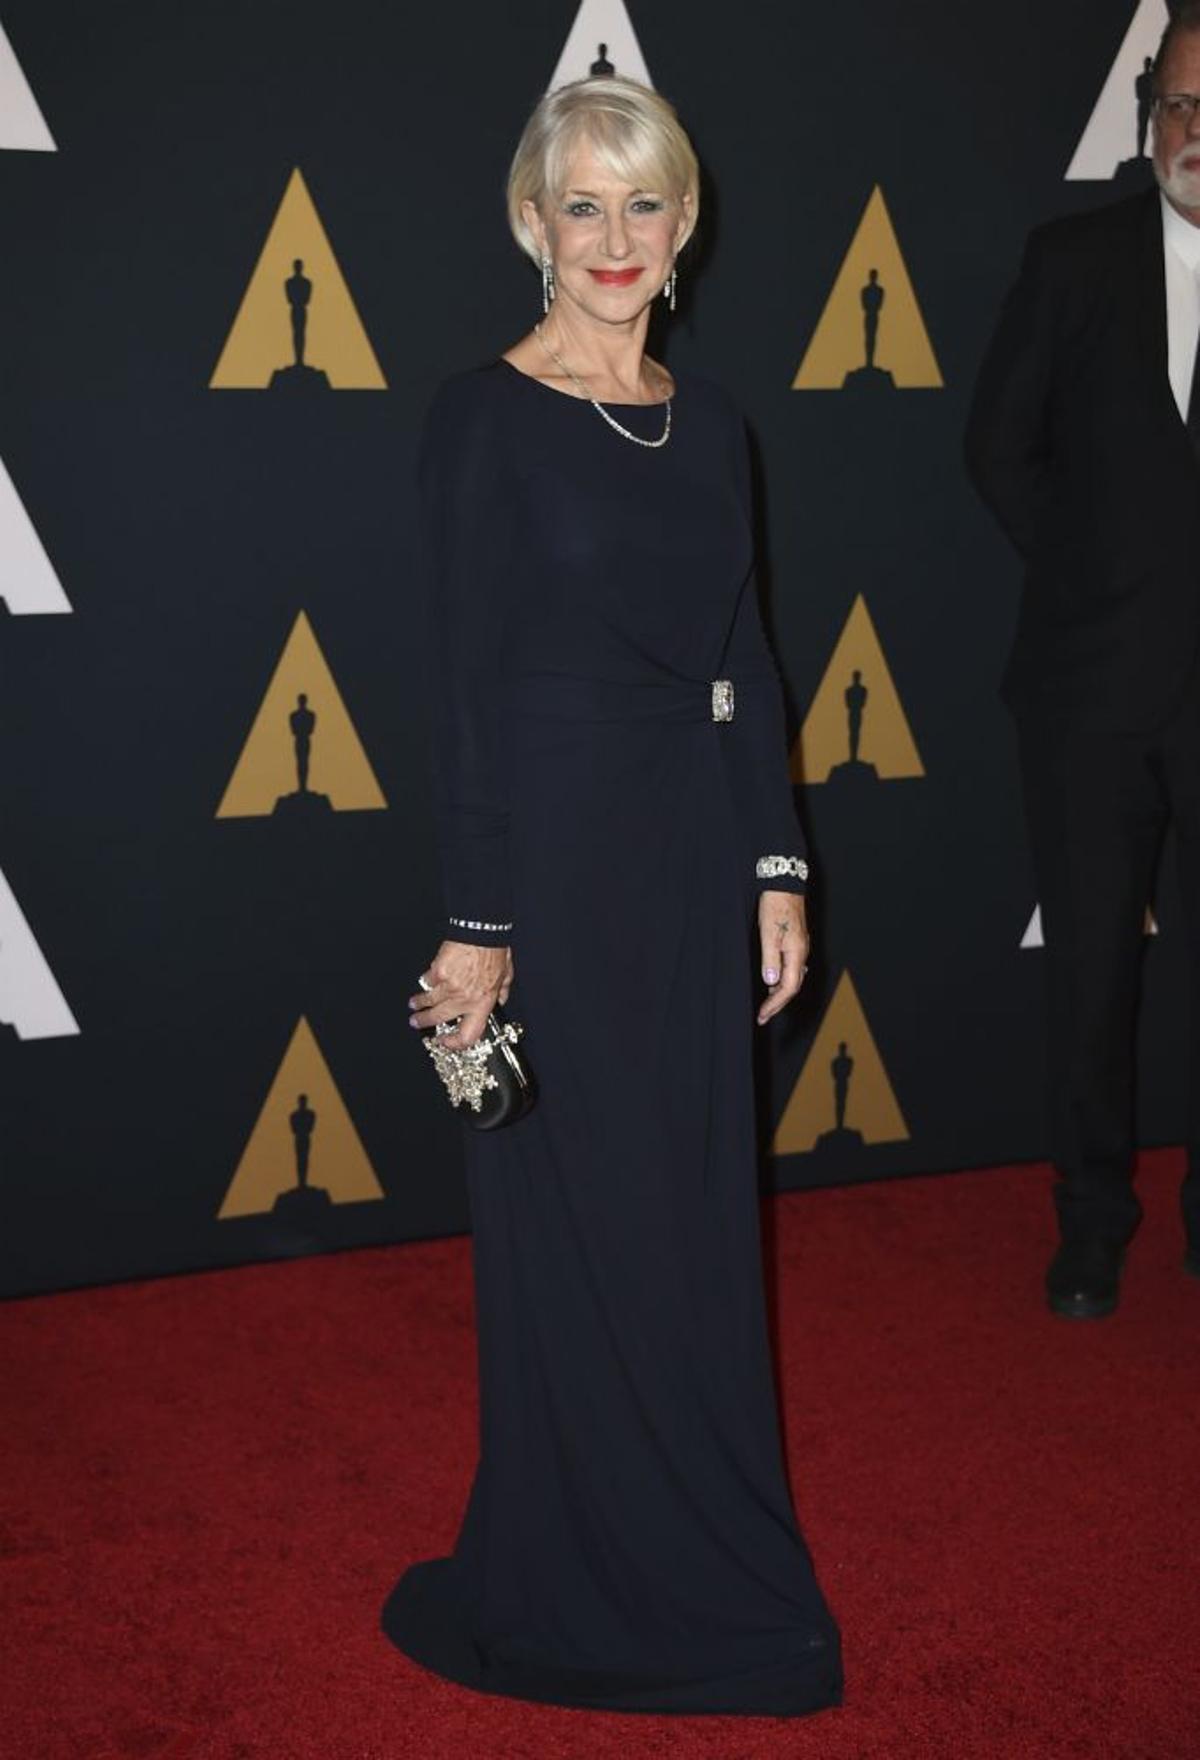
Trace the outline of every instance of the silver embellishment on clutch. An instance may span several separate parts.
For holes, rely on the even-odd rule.
[[[452,916],[447,919],[451,925],[457,927],[464,927],[472,930],[497,932],[511,930],[514,926],[512,921],[496,923],[477,920],[460,919]]]
[[[501,1050],[505,1041],[515,1044],[523,1029],[519,1022],[506,1022],[499,1037],[485,1035],[473,1045],[459,1050],[449,1050],[438,1045],[434,1036],[422,1041],[431,1057],[436,1071],[446,1088],[452,1105],[468,1104],[476,1113],[481,1110],[483,1093],[500,1085],[488,1064],[492,1054]],[[441,1024],[438,1030],[453,1031],[459,1023],[455,1021]]]
[[[712,683],[712,719],[718,722],[732,720],[734,713],[734,687],[731,679],[714,679]]]
[[[807,862],[797,856],[767,855],[758,858],[756,864],[756,877],[761,879],[784,875],[790,875],[803,881],[807,881],[809,870]]]

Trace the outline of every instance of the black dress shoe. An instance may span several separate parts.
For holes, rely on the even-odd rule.
[[[1047,1301],[1052,1311],[1064,1317],[1084,1319],[1100,1318],[1112,1313],[1118,1305],[1120,1275],[1125,1251],[1123,1243],[1102,1239],[1065,1243],[1060,1245],[1049,1267],[1046,1278]]]

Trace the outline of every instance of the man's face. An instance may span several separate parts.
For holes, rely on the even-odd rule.
[[[1193,112],[1176,119],[1158,103],[1154,115],[1153,159],[1156,178],[1167,195],[1181,208],[1200,209],[1200,116]],[[1187,30],[1175,37],[1157,79],[1157,93],[1161,98],[1173,94],[1200,94],[1200,31]]]

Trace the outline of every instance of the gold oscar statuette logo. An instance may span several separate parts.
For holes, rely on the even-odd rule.
[[[861,594],[856,599],[805,718],[791,755],[791,775],[795,783],[852,785],[924,776],[925,771],[865,600]]]
[[[771,1152],[779,1156],[825,1149],[854,1151],[870,1145],[908,1140],[909,1132],[849,972],[843,971],[776,1130]]]
[[[793,382],[793,390],[841,390],[860,392],[942,388],[943,380],[882,193],[877,185],[869,200]]]
[[[272,1213],[294,1224],[312,1225],[328,1214],[330,1205],[379,1200],[385,1195],[306,1018],[300,1018],[218,1212],[218,1220]]]
[[[213,389],[269,389],[273,391],[386,390],[384,377],[301,172],[294,169],[210,381]]]
[[[387,804],[305,612],[299,612],[217,810],[217,818],[270,816],[295,822],[326,818],[331,811],[382,810]]]

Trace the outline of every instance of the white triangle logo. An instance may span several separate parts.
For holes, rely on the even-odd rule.
[[[9,1027],[23,1040],[79,1035],[80,1029],[56,981],[2,872],[0,872],[0,1032]]]
[[[1045,946],[1040,903],[1034,910],[1020,943],[1021,949],[1039,949]],[[1144,934],[1148,936],[1158,935],[1159,929],[1151,908],[1147,907],[1144,926]]]
[[[1154,56],[1168,21],[1167,0],[1139,0],[1137,8],[1064,177],[1068,180],[1111,180],[1120,165],[1138,158],[1139,134],[1145,121],[1144,112],[1139,122],[1138,80],[1145,72],[1144,61]],[[1151,150],[1150,133],[1147,127],[1143,146],[1147,156]]]
[[[1036,904],[1020,943],[1021,950],[1045,947],[1040,904]]]
[[[71,606],[2,460],[0,460],[0,598],[14,615],[41,613],[70,613]]]
[[[617,73],[652,87],[652,82],[627,10],[623,0],[582,0],[548,89],[579,79],[586,78],[597,61],[606,61]]]
[[[0,149],[12,149],[56,152],[56,146],[27,81],[3,28],[0,24]]]

